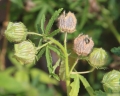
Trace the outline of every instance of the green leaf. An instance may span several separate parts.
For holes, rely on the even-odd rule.
[[[57,74],[51,74],[56,80],[60,81],[60,79]]]
[[[74,77],[71,77],[75,80],[70,84],[71,88],[69,95],[70,96],[78,96],[79,89],[80,87],[80,83],[79,76],[78,75],[74,75]]]
[[[10,76],[3,73],[0,73],[0,89],[6,90],[8,93],[16,93],[25,91],[22,85],[20,84],[22,83],[17,82],[15,79]]]
[[[99,91],[95,91],[95,96],[106,96],[108,95],[104,92],[100,90]]]
[[[48,45],[49,48],[56,53],[57,53],[57,55],[63,58],[64,58],[64,56],[61,51],[57,46],[53,45]]]
[[[42,56],[44,53],[46,49],[44,46],[39,52],[37,56],[37,60],[39,60]]]
[[[48,35],[50,37],[52,37],[56,35],[60,32],[60,29],[56,29],[58,30],[55,30]]]
[[[87,21],[87,16],[89,9],[89,5],[88,0],[86,0],[86,4],[87,3],[84,9],[83,8],[83,12],[80,25],[79,28],[80,31],[84,26]]]
[[[4,71],[5,74],[10,75],[15,72],[16,68],[12,66],[13,67],[9,67],[5,70]]]
[[[35,80],[38,75],[40,77],[38,77],[40,82],[48,84],[52,84],[50,83],[57,85],[58,85],[58,81],[57,81],[54,79],[49,77],[49,75],[43,71],[39,69],[35,68],[34,68],[30,70],[30,73],[33,81],[34,78]]]
[[[24,7],[23,0],[9,0],[12,2],[18,6],[18,7],[23,8]]]
[[[47,66],[50,74],[51,72],[52,74],[53,69],[52,64],[52,57],[49,49],[47,45],[46,50],[46,56]]]
[[[56,10],[54,14],[53,14],[46,27],[45,33],[48,34],[49,33],[54,22],[57,18],[59,15],[59,14],[63,9],[64,8],[60,8],[57,12]]]
[[[35,22],[35,26],[38,24],[40,24],[41,19],[44,13],[45,14],[47,11],[47,7],[48,9],[47,5],[44,5],[41,10],[40,10],[38,14]]]
[[[41,19],[41,29],[44,34],[44,30],[45,20],[45,16],[44,13]]]
[[[120,56],[120,47],[115,47],[111,49],[111,52],[115,54],[116,55]]]
[[[94,92],[95,93],[94,91],[86,79],[81,75],[79,75],[79,77],[85,88],[88,92],[90,96],[95,96]]]
[[[60,59],[58,59],[58,60],[53,67],[53,72],[51,73],[54,73],[56,69],[60,64]]]
[[[43,41],[42,37],[39,41],[38,46],[41,46],[42,44],[42,39]]]
[[[23,89],[27,89],[28,90],[30,85],[29,84],[29,75],[27,71],[25,70],[20,70],[16,72],[14,76],[17,81],[21,83],[21,85],[25,88]]]
[[[37,29],[39,34],[42,34],[42,32],[40,28],[40,24],[37,24]]]
[[[65,67],[65,62],[63,61],[62,60],[59,71],[59,75],[62,81],[63,80],[64,81],[65,80],[66,80],[65,70],[66,72]]]

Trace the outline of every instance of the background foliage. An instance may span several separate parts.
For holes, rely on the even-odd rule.
[[[95,70],[94,72],[85,75],[86,78],[90,83],[94,89],[102,89],[101,82],[104,73],[113,69],[119,69],[120,67],[119,63],[120,59],[118,56],[119,56],[118,49],[119,51],[120,35],[119,30],[120,30],[119,26],[120,22],[120,1],[118,0],[10,0],[9,15],[10,18],[9,21],[16,22],[20,21],[24,23],[31,32],[36,31],[38,24],[39,24],[43,14],[45,14],[45,19],[46,19],[45,23],[47,24],[49,19],[55,11],[59,9],[59,8],[63,8],[67,12],[69,11],[74,12],[77,18],[77,31],[71,35],[72,34],[68,35],[68,45],[70,50],[72,50],[72,45],[73,39],[79,35],[80,33],[87,34],[91,37],[92,37],[95,44],[95,47],[101,47],[106,50],[109,54],[109,61],[106,70]],[[54,79],[49,77],[47,73],[48,71],[46,67],[46,62],[44,56],[38,61],[36,65],[32,66],[22,66],[13,58],[12,57],[13,52],[13,48],[12,50],[13,45],[12,43],[8,43],[7,53],[5,57],[6,63],[6,68],[5,70],[0,72],[0,94],[3,96],[13,96],[11,95],[18,96],[65,96],[65,90],[63,90],[65,86],[63,82],[59,84],[59,82]],[[76,67],[78,71],[82,71],[90,69],[89,68],[88,64],[84,61],[80,61],[78,65]],[[85,95],[88,96],[85,90],[81,85],[79,96]],[[63,35],[59,33],[60,34],[56,35],[57,41],[58,39],[61,43],[63,40]],[[38,38],[35,36],[28,36],[35,42],[37,46],[38,44]],[[55,62],[57,58],[55,57],[57,56],[53,51],[52,53],[53,61]],[[52,30],[54,30],[58,27],[56,21],[53,25]],[[116,54],[117,55],[112,55],[111,51]],[[0,48],[0,52],[2,51],[2,47],[1,45]],[[4,40],[0,40],[2,46],[3,41]],[[118,47],[118,48],[110,50],[114,47]],[[70,59],[72,63],[75,60],[71,59]],[[2,65],[2,63],[0,60],[0,64]],[[100,93],[100,91],[97,92]]]

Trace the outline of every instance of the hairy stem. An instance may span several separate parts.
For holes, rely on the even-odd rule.
[[[65,71],[66,75],[66,83],[67,91],[67,95],[69,95],[70,89],[70,80],[69,69],[68,58],[67,47],[66,43],[67,45],[67,32],[65,33],[64,42],[64,46],[66,54],[65,58],[66,56],[65,61],[65,65],[66,73]]]
[[[92,70],[81,72],[71,72],[71,74],[84,74],[92,72],[96,69],[94,68],[90,69]]]
[[[32,35],[43,36],[43,35],[33,32],[27,32],[27,35]]]

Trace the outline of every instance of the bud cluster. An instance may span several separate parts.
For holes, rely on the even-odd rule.
[[[14,45],[14,49],[15,51],[14,55],[17,60],[23,64],[29,64],[34,62],[36,55],[37,51],[36,53],[36,49],[33,43],[29,41],[26,40],[27,34],[27,29],[25,25],[21,22],[14,23],[10,22],[9,22],[8,26],[5,32],[5,35],[8,41],[18,43]]]

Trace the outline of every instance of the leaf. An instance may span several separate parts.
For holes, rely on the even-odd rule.
[[[81,75],[79,75],[79,77],[84,86],[88,92],[90,96],[95,96],[94,93],[94,91],[86,79]]]
[[[115,54],[116,55],[120,56],[120,47],[115,47],[111,49],[111,52]]]
[[[21,0],[9,0],[12,2],[18,6],[18,7],[23,8],[24,6],[23,1]]]
[[[46,50],[46,56],[47,66],[50,74],[51,72],[52,74],[53,69],[52,64],[52,57],[49,49],[47,45]]]
[[[58,85],[58,81],[57,81],[54,79],[49,77],[49,75],[43,71],[39,69],[35,68],[34,68],[30,70],[30,73],[33,81],[34,78],[35,80],[38,75],[38,77],[40,82],[48,84],[52,84],[50,83],[57,85]]]
[[[44,34],[44,30],[45,20],[45,16],[44,13],[41,19],[41,29]]]
[[[58,60],[53,67],[53,72],[51,73],[54,73],[56,69],[59,65],[60,63],[60,59],[58,59]]]
[[[42,44],[42,39],[43,41],[42,37],[39,41],[38,46],[41,46]]]
[[[57,46],[53,45],[48,45],[49,48],[56,53],[57,53],[57,55],[63,58],[64,58],[64,56],[61,51]]]
[[[89,9],[89,4],[87,0],[86,0],[86,4],[87,3],[84,9],[83,10],[83,14],[81,20],[80,27],[79,25],[79,30],[81,30],[84,26],[87,21],[87,16]]]
[[[65,70],[66,72],[65,67],[65,65],[64,61],[62,61],[60,67],[59,71],[59,75],[62,81],[63,79],[63,81],[66,80]]]
[[[20,84],[22,83],[17,82],[15,79],[10,76],[3,73],[0,73],[0,89],[6,90],[8,93],[16,93],[25,91],[22,85]]]
[[[44,46],[39,52],[37,56],[37,61],[41,58],[44,53],[46,49]]]
[[[63,9],[64,8],[60,8],[57,12],[56,10],[54,14],[53,14],[46,27],[45,33],[48,34],[49,33],[52,26],[54,22],[57,18],[59,15],[59,14]]]
[[[70,84],[71,88],[69,95],[70,96],[78,96],[79,89],[80,87],[80,83],[79,76],[78,75],[74,75],[74,77],[71,77],[75,80]]]
[[[58,30],[55,30],[48,35],[50,37],[52,37],[56,35],[60,32],[60,29],[56,29]]]
[[[60,79],[57,74],[52,74],[52,75],[56,80],[60,81]]]
[[[37,29],[39,34],[43,33],[42,32],[40,28],[40,24],[37,24]]]
[[[45,14],[47,12],[47,8],[49,8],[45,5],[44,5],[41,10],[40,10],[38,14],[35,22],[35,26],[38,24],[40,24],[40,21],[44,13]]]
[[[100,90],[99,91],[95,91],[95,96],[106,96],[108,95],[104,92]]]

